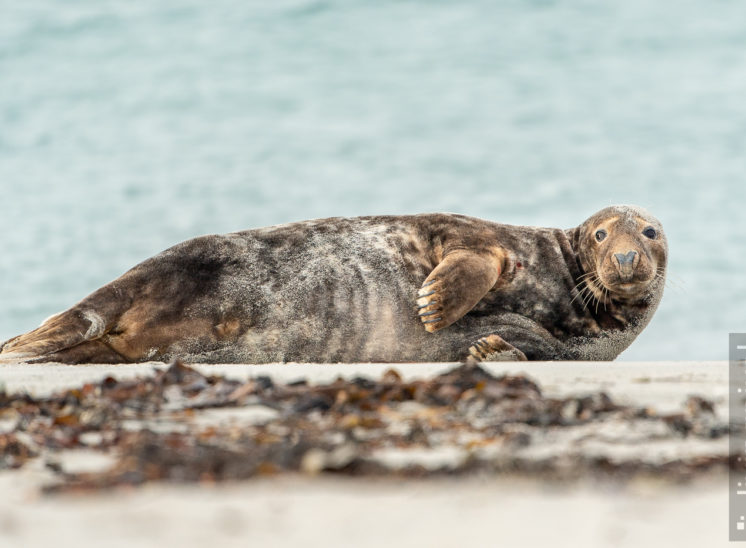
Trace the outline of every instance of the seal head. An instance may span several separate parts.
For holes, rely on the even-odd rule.
[[[622,303],[647,302],[653,297],[658,295],[658,283],[664,279],[667,262],[668,245],[661,223],[647,211],[637,206],[612,206],[599,211],[584,222],[578,229],[578,256],[584,275],[585,285],[597,301],[604,302],[610,300]]]

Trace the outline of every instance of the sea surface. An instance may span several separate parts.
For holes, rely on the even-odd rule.
[[[0,341],[30,329],[144,259],[186,238],[317,217],[452,211],[513,224],[572,227],[609,203],[632,203],[646,207],[664,222],[670,246],[669,285],[656,317],[621,360],[728,359],[728,333],[746,330],[746,7],[740,1],[632,0],[612,2],[530,0],[391,1],[219,0],[205,1],[0,0]]]

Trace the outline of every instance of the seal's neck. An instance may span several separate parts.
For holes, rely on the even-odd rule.
[[[563,230],[568,240],[573,251],[576,256],[579,254],[579,246],[580,228],[578,227]]]
[[[585,274],[580,258],[580,251],[579,253],[580,246],[579,242],[580,236],[580,227],[563,230],[572,252],[571,257],[568,257],[568,263],[571,262],[574,264],[568,264],[570,272],[574,274],[574,277],[579,278]]]

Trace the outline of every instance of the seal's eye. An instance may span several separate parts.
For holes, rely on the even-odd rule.
[[[603,240],[607,237],[607,233],[605,230],[601,229],[597,231],[596,230],[595,237],[598,242],[604,241]]]
[[[648,227],[643,230],[643,235],[650,239],[655,239],[657,236],[657,231],[652,227]]]

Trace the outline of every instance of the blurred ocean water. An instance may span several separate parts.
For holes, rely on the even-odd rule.
[[[654,321],[621,359],[727,359],[727,332],[745,331],[746,191],[746,4],[730,0],[593,3],[586,1],[377,1],[229,0],[164,2],[0,0],[0,341],[27,330],[162,249],[190,237],[323,216],[452,211],[515,224],[571,227],[609,203],[635,203],[646,207],[662,220],[670,240],[670,283]]]

